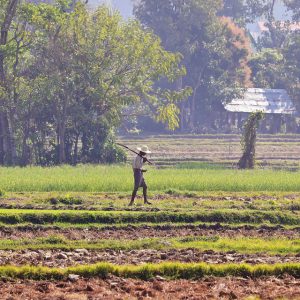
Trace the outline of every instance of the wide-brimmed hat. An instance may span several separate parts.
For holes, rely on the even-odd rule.
[[[137,147],[137,150],[143,152],[147,154],[150,154],[151,152],[148,147],[147,145],[144,145],[140,147]]]

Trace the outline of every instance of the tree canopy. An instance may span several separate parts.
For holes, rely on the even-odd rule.
[[[158,37],[149,31],[143,30],[137,21],[124,21],[118,13],[112,13],[105,5],[92,12],[79,2],[71,11],[68,1],[59,1],[52,5],[43,3],[37,5],[32,3],[20,4],[10,11],[13,0],[7,0],[1,7],[0,21],[3,27],[7,28],[7,38],[0,48],[0,56],[2,63],[0,98],[1,102],[1,118],[0,159],[4,164],[102,162],[111,162],[121,160],[125,157],[113,144],[114,132],[122,120],[124,109],[138,103],[151,107],[155,119],[166,124],[171,130],[178,126],[178,111],[177,102],[188,95],[189,89],[172,90],[156,86],[156,82],[163,79],[170,82],[175,81],[177,77],[185,74],[184,68],[179,66],[181,55],[164,50]],[[6,24],[9,17],[10,23]]]
[[[182,129],[193,130],[202,126],[209,119],[214,119],[211,114],[216,111],[221,111],[223,102],[229,101],[238,94],[239,88],[249,84],[249,70],[247,66],[247,61],[250,50],[250,44],[243,30],[234,25],[230,19],[220,18],[218,14],[222,7],[222,1],[185,0],[187,1],[175,0],[164,1],[154,0],[142,0],[135,6],[135,14],[144,26],[153,30],[162,40],[164,47],[171,51],[180,52],[183,56],[182,64],[186,67],[187,73],[182,79],[182,86],[192,86],[193,93],[186,104],[182,105],[182,120],[181,125]]]

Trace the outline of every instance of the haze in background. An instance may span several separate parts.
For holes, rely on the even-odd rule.
[[[122,15],[124,18],[128,18],[132,16],[133,10],[133,1],[129,0],[89,0],[89,5],[94,8],[94,7],[98,7],[97,6],[104,3],[111,6],[115,9],[119,10]]]
[[[127,18],[132,16],[133,14],[133,1],[131,0],[89,0],[89,4],[93,7],[95,7],[103,3],[105,3],[120,11],[123,17]],[[279,19],[285,19],[289,18],[290,15],[286,13],[284,6],[281,1],[276,4],[275,11],[275,16]],[[165,0],[160,0],[163,1]]]

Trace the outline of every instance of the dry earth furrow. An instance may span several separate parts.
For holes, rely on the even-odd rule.
[[[130,279],[124,279],[115,277],[111,277],[105,280],[93,278],[94,279],[80,279],[74,282],[66,281],[55,281],[51,282],[45,281],[36,282],[32,281],[0,282],[0,287],[1,299],[5,300],[24,299],[47,300],[91,300],[142,299],[155,299],[164,300],[187,299],[191,300],[224,299],[243,299],[253,295],[265,300],[278,299],[300,299],[300,280],[292,277],[287,277],[281,278],[271,277],[256,279],[230,278],[218,278],[208,277],[201,280],[189,281],[185,280],[167,281],[159,278],[149,281],[145,281]]]
[[[300,239],[300,227],[293,229],[284,229],[276,227],[262,227],[254,230],[252,226],[249,226],[250,230],[245,226],[238,228],[230,228],[218,224],[210,226],[202,225],[198,227],[190,226],[177,227],[167,226],[154,227],[148,226],[137,227],[139,226],[115,227],[100,228],[68,229],[56,228],[50,229],[39,226],[34,227],[29,226],[22,228],[0,228],[0,239],[8,239],[12,240],[27,239],[32,239],[40,237],[48,238],[49,236],[56,235],[63,236],[68,239],[73,240],[85,240],[87,241],[99,239],[131,239],[129,240],[144,238],[166,238],[192,236],[206,236],[204,237],[216,236],[232,238],[236,237],[279,238]]]
[[[212,250],[200,251],[196,249],[181,249],[159,250],[148,249],[123,251],[124,250],[96,250],[78,249],[65,251],[56,249],[54,250],[42,250],[0,251],[0,265],[14,265],[18,266],[27,265],[54,267],[67,267],[82,264],[92,264],[102,262],[107,262],[119,265],[130,264],[137,265],[145,263],[156,263],[176,261],[184,263],[194,263],[205,262],[211,264],[237,263],[258,264],[293,263],[300,263],[300,253],[297,255],[276,255],[272,256],[264,253],[246,254],[238,253],[234,251],[228,252],[216,252]]]

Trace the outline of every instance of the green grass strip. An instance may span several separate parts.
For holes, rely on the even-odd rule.
[[[133,211],[129,212],[84,211],[79,211],[65,210],[61,211],[51,210],[14,210],[0,209],[0,223],[7,224],[19,224],[23,223],[42,224],[52,224],[57,222],[62,223],[84,224],[93,223],[111,224],[128,223],[138,223],[149,222],[153,223],[172,222],[176,223],[185,222],[189,223],[200,222],[240,223],[253,223],[255,224],[266,223],[286,225],[300,225],[300,219],[298,214],[275,211],[234,210],[221,210],[211,211],[189,212],[137,212]]]
[[[228,238],[216,236],[189,236],[181,238],[171,238],[162,240],[159,238],[148,238],[133,240],[121,240],[113,239],[88,241],[82,240],[69,240],[61,236],[50,236],[46,238],[26,239],[12,240],[0,239],[0,250],[24,250],[29,249],[33,250],[40,249],[54,249],[73,250],[79,248],[83,248],[93,250],[130,250],[153,249],[159,250],[166,249],[197,249],[202,251],[207,250],[212,250],[220,252],[229,251],[235,251],[241,253],[266,253],[271,255],[300,254],[300,239],[276,238],[252,238],[244,237]]]
[[[16,279],[51,280],[59,280],[66,279],[69,274],[76,274],[86,278],[96,277],[105,278],[110,274],[125,278],[132,278],[148,280],[158,275],[171,279],[199,279],[205,276],[212,276],[223,277],[228,276],[257,278],[263,276],[282,276],[286,274],[293,276],[300,279],[300,263],[288,264],[281,264],[269,265],[265,264],[253,266],[246,264],[225,264],[217,265],[202,263],[195,264],[189,263],[185,263],[169,262],[171,263],[150,264],[139,266],[126,265],[122,266],[105,263],[100,263],[93,265],[76,266],[62,269],[58,268],[39,267],[29,266],[16,267],[12,266],[0,266],[0,277]]]
[[[100,166],[82,165],[77,167],[65,166],[46,168],[39,167],[13,168],[0,167],[0,189],[9,192],[41,191],[88,192],[131,192],[133,185],[133,181],[132,170],[130,166],[119,165],[109,166]],[[300,176],[299,172],[278,171],[266,170],[230,170],[192,169],[184,168],[182,169],[171,168],[167,169],[150,169],[146,176],[149,187],[152,191],[164,191],[167,189],[177,189],[183,191],[279,191],[293,192],[300,191]]]

